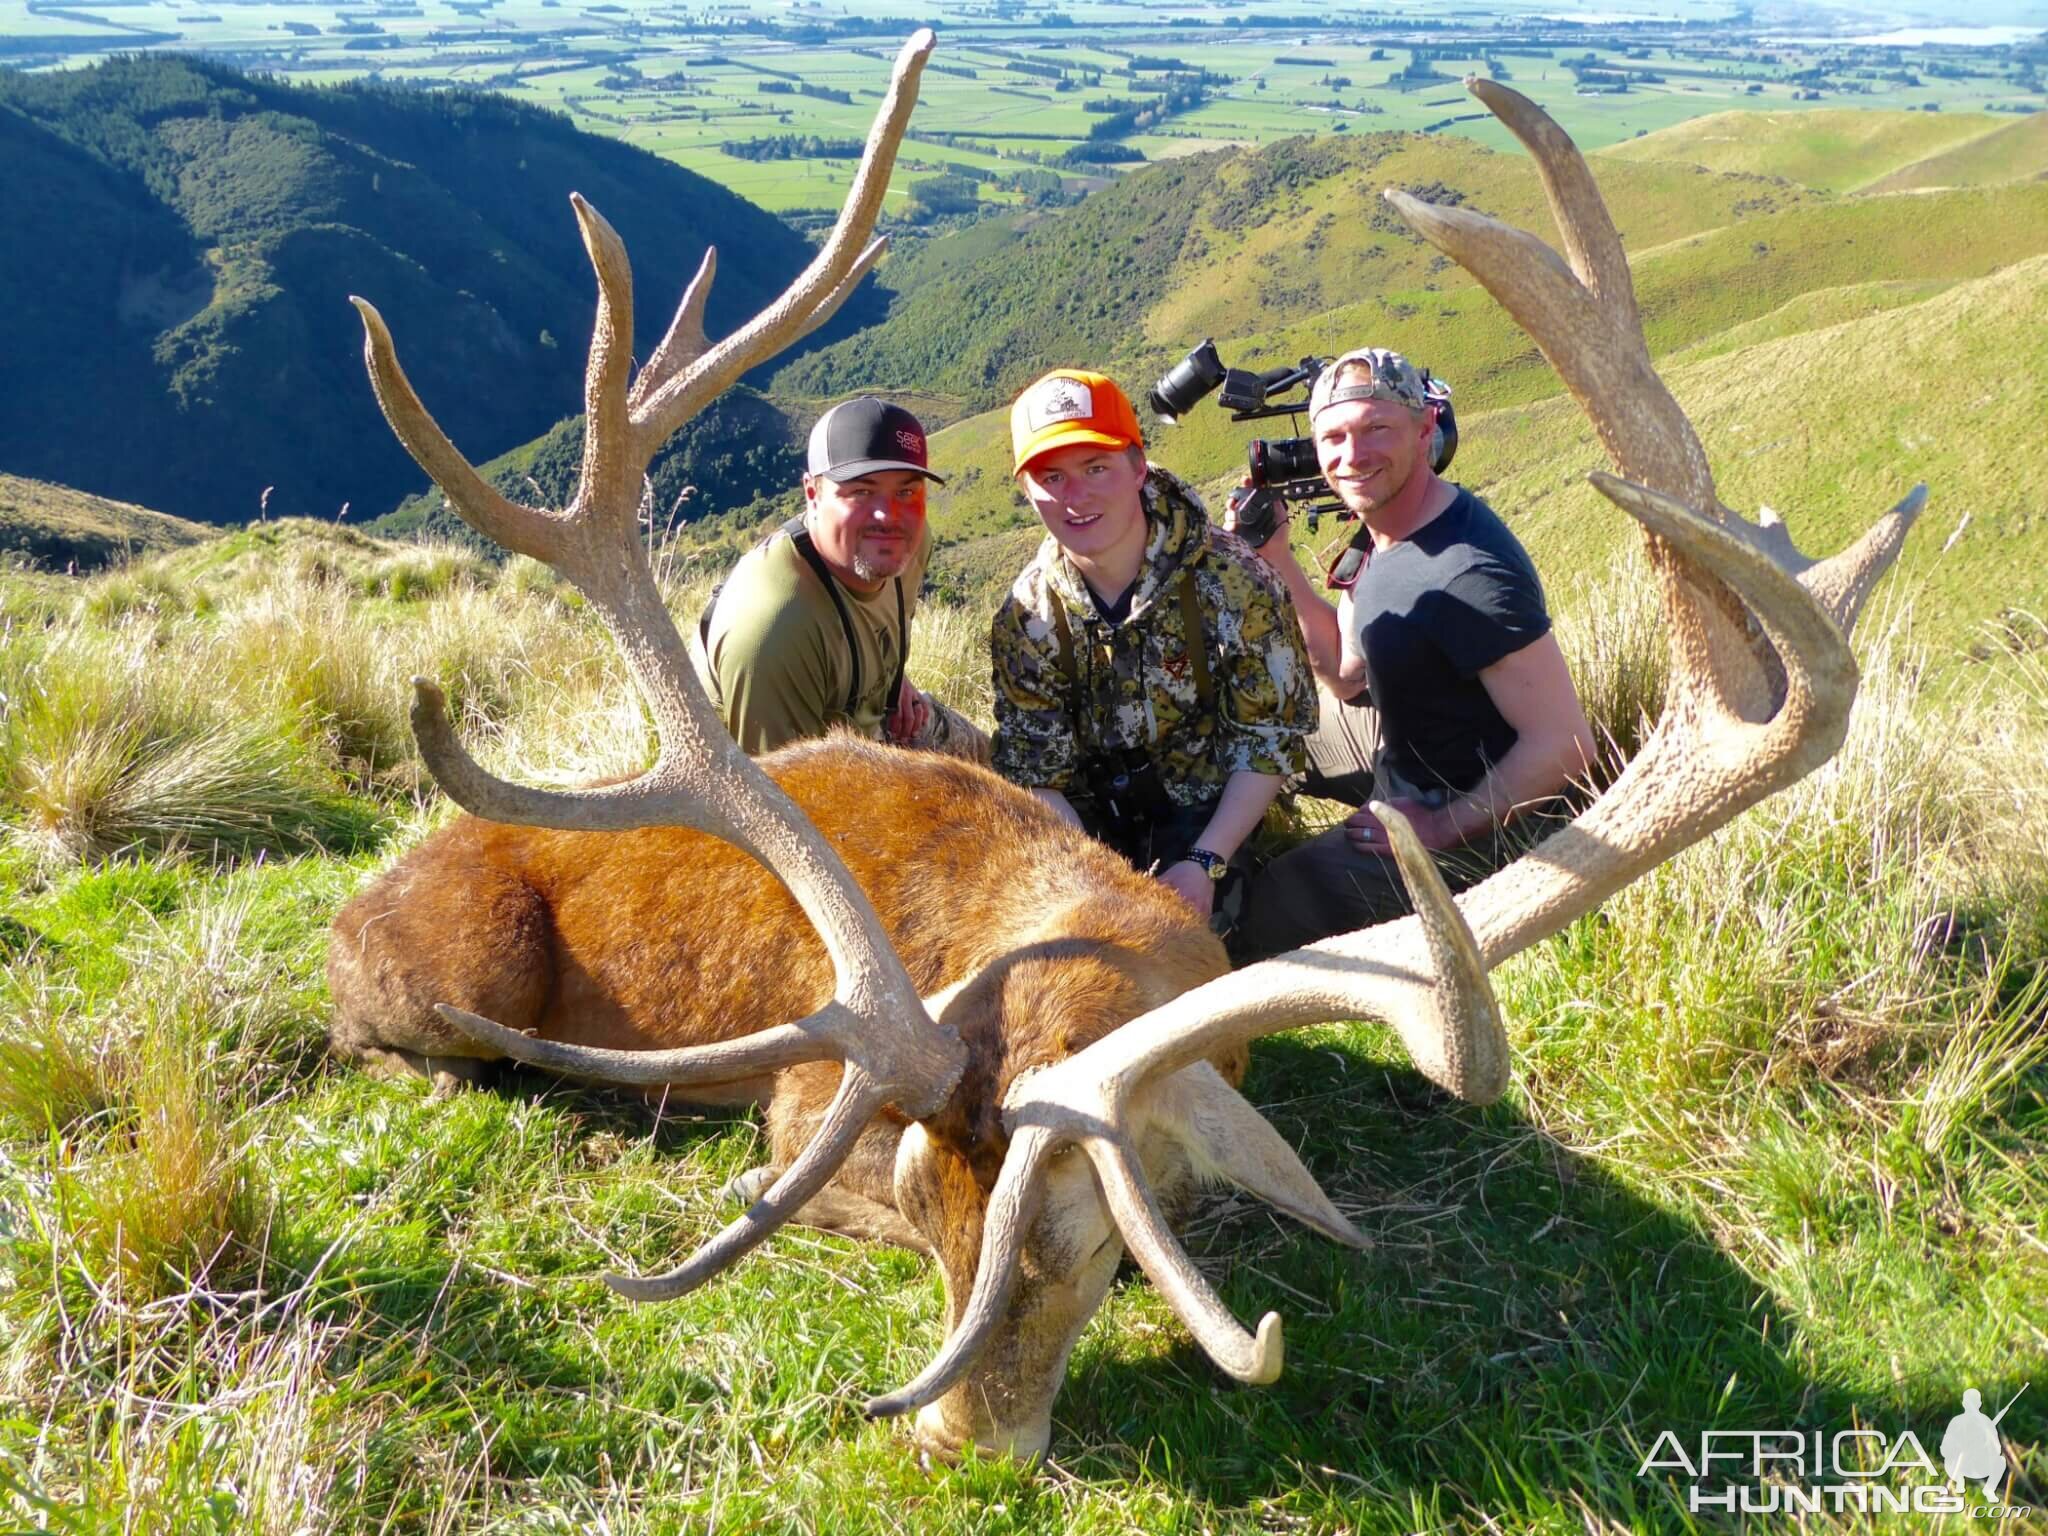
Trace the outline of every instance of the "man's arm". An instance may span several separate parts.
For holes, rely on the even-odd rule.
[[[1520,807],[1551,797],[1588,769],[1597,753],[1596,743],[1554,632],[1549,632],[1477,673],[1496,709],[1517,734],[1515,744],[1473,789],[1438,810],[1405,800],[1395,804],[1410,816],[1425,846],[1441,849],[1458,845],[1512,819]],[[1384,853],[1386,842],[1370,812],[1359,812],[1348,820],[1355,846]]]
[[[793,740],[821,736],[843,701],[845,684],[833,675],[827,636],[804,606],[789,599],[728,590],[720,595],[708,639],[708,658],[726,726],[744,753],[756,757]]]
[[[1229,860],[1249,837],[1282,787],[1281,776],[1240,770],[1231,774],[1210,820],[1193,845]],[[1214,883],[1206,870],[1185,858],[1159,873],[1160,878],[1206,917],[1213,909]]]
[[[1253,550],[1281,580],[1289,596],[1314,675],[1334,698],[1347,701],[1354,700],[1368,682],[1362,655],[1346,655],[1337,609],[1324,599],[1294,553],[1288,540],[1289,518],[1281,516],[1271,537]]]

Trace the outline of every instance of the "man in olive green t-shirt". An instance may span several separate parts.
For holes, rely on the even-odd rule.
[[[804,485],[805,511],[744,556],[718,592],[701,628],[709,691],[741,749],[754,756],[842,724],[870,738],[976,756],[973,727],[910,684],[902,671],[930,543],[925,520],[926,482],[945,483],[927,467],[925,432],[909,411],[863,396],[824,413],[810,435]]]

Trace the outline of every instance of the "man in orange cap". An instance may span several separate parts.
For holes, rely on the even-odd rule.
[[[992,621],[996,769],[1163,880],[1223,930],[1236,910],[1240,849],[1289,774],[1304,766],[1303,739],[1317,721],[1314,678],[1294,615],[1277,577],[1235,535],[1211,526],[1201,500],[1174,476],[1146,461],[1137,415],[1116,383],[1100,373],[1060,368],[1033,383],[1013,405],[1011,426],[1016,479],[1049,533]]]

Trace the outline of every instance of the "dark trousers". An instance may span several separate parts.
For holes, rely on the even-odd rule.
[[[1340,824],[1268,862],[1253,875],[1246,893],[1243,916],[1229,939],[1233,962],[1243,964],[1306,945],[1322,938],[1398,918],[1414,910],[1392,855],[1357,850]],[[1308,742],[1309,770],[1301,786],[1307,792],[1362,807],[1370,798],[1415,798],[1442,804],[1445,795],[1398,784],[1377,786],[1372,766],[1378,742],[1378,714],[1369,706],[1339,704],[1326,693],[1320,699],[1319,727]],[[1565,822],[1561,805],[1525,813],[1458,847],[1437,852],[1434,860],[1448,887],[1456,893],[1495,873]]]
[[[1188,807],[1166,805],[1155,808],[1150,815],[1126,821],[1109,817],[1098,803],[1086,797],[1069,797],[1087,833],[1127,857],[1140,872],[1156,873],[1183,859],[1197,843],[1216,811],[1216,799]],[[1242,848],[1230,859],[1230,872],[1217,886],[1210,925],[1219,936],[1231,934],[1242,911],[1250,866],[1249,855]]]

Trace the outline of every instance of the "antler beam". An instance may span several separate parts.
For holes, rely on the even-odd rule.
[[[702,323],[716,258],[708,251],[646,368],[634,379],[631,268],[618,234],[579,194],[570,199],[598,284],[597,312],[585,379],[585,445],[580,482],[568,507],[556,511],[517,504],[484,482],[435,422],[403,373],[390,333],[374,307],[359,298],[371,384],[394,431],[468,524],[506,547],[546,562],[577,586],[610,631],[652,715],[659,747],[654,764],[636,780],[604,788],[559,793],[507,783],[477,765],[454,733],[438,688],[415,678],[414,732],[438,783],[464,808],[487,819],[585,831],[675,824],[705,831],[743,849],[780,878],[820,934],[838,977],[833,1001],[808,1017],[741,1041],[642,1057],[634,1064],[533,1040],[449,1007],[441,1015],[504,1055],[613,1080],[652,1068],[668,1083],[710,1082],[806,1060],[839,1058],[846,1066],[837,1100],[811,1144],[770,1192],[680,1269],[653,1282],[618,1282],[629,1294],[678,1295],[759,1243],[832,1176],[864,1125],[890,1103],[914,1117],[942,1108],[965,1067],[965,1046],[926,1011],[868,900],[824,839],[780,789],[735,747],[704,691],[656,585],[637,523],[641,489],[650,460],[672,434],[746,371],[824,323],[861,281],[885,246],[870,237],[934,38],[922,29],[901,50],[846,205],[823,249],[783,295],[721,343],[709,344]]]

